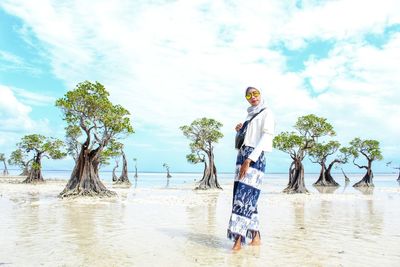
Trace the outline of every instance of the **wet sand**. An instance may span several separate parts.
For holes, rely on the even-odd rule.
[[[105,185],[118,193],[118,197],[113,199],[81,199],[63,200],[56,197],[64,188],[66,181],[50,181],[37,185],[18,184],[15,179],[2,179],[0,181],[0,265],[9,266],[289,266],[400,266],[400,187],[377,187],[371,190],[343,192],[343,186],[334,192],[315,192],[299,195],[281,194],[282,186],[271,183],[263,185],[263,190],[259,203],[262,243],[261,247],[245,247],[239,252],[231,252],[232,243],[226,239],[226,229],[230,213],[232,185],[224,184],[224,191],[193,191],[191,184],[172,189],[158,188],[129,188],[113,187],[109,182]]]

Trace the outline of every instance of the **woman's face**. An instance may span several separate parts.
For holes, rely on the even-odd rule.
[[[246,98],[249,103],[253,106],[257,106],[260,102],[261,98],[260,93],[258,90],[254,89],[249,89],[246,94]]]

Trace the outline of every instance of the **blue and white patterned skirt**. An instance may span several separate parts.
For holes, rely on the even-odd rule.
[[[259,232],[259,222],[258,218],[257,205],[265,169],[266,163],[264,153],[263,151],[257,161],[250,164],[250,166],[242,180],[239,180],[239,171],[241,166],[255,148],[244,146],[239,150],[236,162],[236,168],[233,193],[232,212],[227,232],[227,237],[235,242],[240,235],[242,243],[247,243],[251,241],[256,233]]]

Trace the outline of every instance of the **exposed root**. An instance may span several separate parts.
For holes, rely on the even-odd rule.
[[[129,180],[125,181],[124,181],[117,180],[113,185],[113,186],[122,187],[128,187],[128,188],[132,186],[131,182]]]
[[[317,186],[323,186],[332,187],[336,187],[340,186],[337,182],[333,181],[333,182],[324,181],[326,182],[322,181],[317,181],[319,182],[316,182],[312,185]]]
[[[58,197],[61,198],[67,198],[86,197],[98,197],[102,198],[109,197],[113,197],[117,196],[116,192],[109,190],[103,190],[96,192],[98,191],[90,190],[80,190],[76,188],[72,190],[65,190],[60,193]]]
[[[360,181],[353,185],[353,187],[374,187],[374,184],[371,182],[367,182],[363,180]]]
[[[292,194],[308,193],[310,192],[305,188],[296,188],[288,187],[283,190],[283,193]]]
[[[204,185],[200,185],[196,187],[195,186],[194,190],[207,190],[214,189],[223,190],[222,187],[213,187]]]
[[[28,177],[29,178],[27,178],[20,183],[29,184],[41,184],[45,183],[44,179],[32,179]]]

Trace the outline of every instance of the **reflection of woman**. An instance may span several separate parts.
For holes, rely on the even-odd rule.
[[[253,118],[250,123],[245,123],[247,130],[243,144],[239,150],[236,162],[236,174],[234,183],[232,212],[228,228],[228,237],[235,242],[233,249],[238,251],[243,243],[250,243],[250,245],[259,245],[260,241],[259,222],[258,218],[257,205],[258,198],[260,194],[260,189],[265,169],[265,157],[264,152],[268,152],[272,151],[272,142],[274,130],[274,120],[273,115],[264,102],[261,95],[260,90],[250,86],[246,90],[246,99],[252,105],[247,109],[248,113],[246,122]],[[240,123],[235,127],[238,132],[244,125]]]

